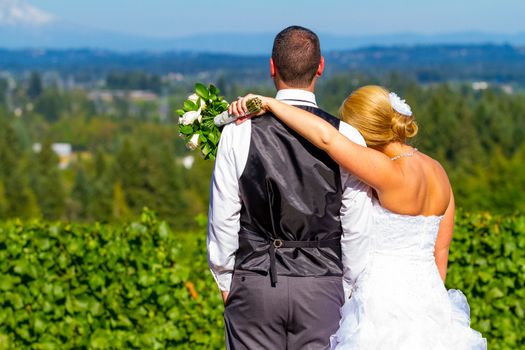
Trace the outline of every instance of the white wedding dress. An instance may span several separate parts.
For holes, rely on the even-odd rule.
[[[438,272],[434,257],[434,246],[442,217],[434,216],[413,216],[396,214],[383,208],[375,201],[372,207],[369,233],[366,237],[369,249],[365,252],[359,264],[364,266],[356,277],[351,296],[341,309],[342,318],[337,333],[331,337],[331,349],[344,350],[470,350],[487,349],[486,341],[480,333],[470,328],[470,310],[465,296],[458,290],[446,290]]]

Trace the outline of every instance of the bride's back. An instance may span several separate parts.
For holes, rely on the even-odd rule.
[[[398,169],[402,174],[400,184],[382,192],[379,198],[381,205],[390,210],[397,213],[411,215],[438,216],[444,214],[449,205],[451,193],[450,184],[445,171],[439,162],[424,154],[416,151],[412,156],[406,157],[402,157],[396,160]]]
[[[382,87],[370,85],[362,87],[352,93],[344,102],[340,109],[340,116],[344,121],[358,129],[365,139],[368,146],[393,157],[395,173],[388,173],[382,174],[388,186],[379,193],[379,199],[382,206],[396,213],[410,215],[442,215],[446,210],[450,201],[451,192],[448,178],[442,166],[436,161],[428,156],[409,147],[403,143],[417,134],[418,128],[409,106],[394,93],[390,93]],[[394,176],[396,180],[391,181]]]

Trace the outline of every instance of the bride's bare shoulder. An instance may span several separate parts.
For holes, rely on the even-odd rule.
[[[429,157],[431,165],[436,175],[440,175],[441,177],[446,178],[446,179],[448,183],[448,176],[446,171],[442,164],[437,160],[433,158]]]
[[[449,178],[447,173],[445,169],[441,163],[437,160],[429,156],[426,156],[427,160],[427,168],[426,175],[428,182],[431,187],[431,191],[434,192],[434,191],[447,194],[444,196],[448,198],[450,192],[451,186]]]

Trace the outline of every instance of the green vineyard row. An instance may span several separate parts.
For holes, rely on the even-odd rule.
[[[21,349],[224,349],[224,342],[221,299],[207,266],[204,228],[194,232],[173,232],[167,223],[156,219],[155,214],[145,209],[139,220],[123,225],[49,223],[36,221],[0,223],[0,350]],[[516,349],[525,343],[524,321],[525,295],[525,216],[499,217],[483,214],[459,213],[455,236],[451,250],[447,287],[462,289],[471,304],[473,327],[488,337],[490,349]]]

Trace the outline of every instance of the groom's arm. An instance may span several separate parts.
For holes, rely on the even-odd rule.
[[[372,199],[372,189],[367,185],[354,176],[341,169],[341,174],[343,189],[343,193],[341,211],[341,221],[343,232],[341,240],[342,254],[342,260],[344,268],[343,282],[346,299],[350,296],[353,283],[365,267],[367,257],[369,240],[368,239],[368,231],[371,219]],[[352,141],[364,146],[366,146],[364,139],[356,129],[341,121],[339,131]]]
[[[241,125],[228,125],[223,130],[218,148],[211,184],[208,223],[207,250],[209,267],[216,282],[223,295],[223,299],[226,300],[230,288],[235,261],[235,254],[238,248],[238,239],[240,212],[242,205],[239,194],[239,186],[238,181],[246,163],[250,139],[251,123],[245,123]]]

